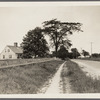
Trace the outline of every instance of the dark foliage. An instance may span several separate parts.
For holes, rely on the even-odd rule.
[[[88,52],[84,50],[82,50],[82,54],[85,56],[89,56],[89,52]]]
[[[72,57],[74,58],[78,58],[76,57],[80,56],[80,54],[77,49],[78,48],[73,48],[71,49],[72,53]]]
[[[66,48],[62,45],[58,51],[57,53],[57,57],[63,59],[61,60],[65,60],[66,57],[67,59],[68,55],[68,50],[66,50]]]
[[[92,57],[99,58],[100,56],[100,54],[96,53],[94,53],[93,52]]]
[[[43,28],[44,34],[45,34],[49,36],[50,37],[51,45],[55,47],[55,53],[57,57],[57,53],[58,49],[62,44],[68,48],[72,45],[70,40],[68,39],[68,35],[72,35],[74,33],[72,32],[79,31],[77,32],[82,31],[81,29],[81,25],[83,24],[79,23],[71,23],[58,21],[57,19],[53,19],[49,21],[46,21],[43,23],[44,29]]]
[[[49,49],[47,45],[47,42],[44,37],[42,33],[42,32],[41,28],[37,27],[33,30],[30,30],[23,39],[22,45],[23,51],[23,58],[27,58],[38,57],[36,56],[40,57],[43,57],[48,53]]]

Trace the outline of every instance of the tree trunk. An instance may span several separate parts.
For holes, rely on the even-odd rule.
[[[36,58],[36,54],[35,53],[34,58]]]
[[[55,34],[56,39],[55,42],[55,47],[56,57],[57,59],[57,52],[58,48],[57,37],[57,31]]]
[[[56,56],[57,59],[57,55],[58,47],[56,44],[55,48],[55,52]]]

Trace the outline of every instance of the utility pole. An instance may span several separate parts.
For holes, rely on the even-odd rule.
[[[82,51],[82,47],[81,49],[81,53],[84,53]]]
[[[91,42],[91,58],[92,56],[92,43],[94,42]]]

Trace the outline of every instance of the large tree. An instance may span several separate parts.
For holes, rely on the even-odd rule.
[[[36,57],[36,56],[41,57],[45,56],[46,53],[48,53],[49,49],[47,45],[47,42],[44,37],[42,33],[42,32],[41,28],[37,27],[33,30],[30,30],[23,39],[22,45],[23,51],[23,58],[32,58],[33,56]]]
[[[44,33],[47,35],[49,35],[52,46],[56,47],[55,48],[56,55],[57,57],[57,53],[58,49],[62,44],[68,48],[72,45],[70,40],[68,39],[68,35],[70,35],[74,33],[72,32],[79,31],[83,31],[81,29],[81,25],[83,24],[79,23],[75,23],[63,22],[57,20],[57,19],[53,19],[49,21],[45,21],[43,24],[44,28]]]

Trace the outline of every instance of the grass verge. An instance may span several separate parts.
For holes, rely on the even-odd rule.
[[[65,73],[61,72],[64,73],[60,76],[63,78],[64,77],[68,77],[70,79],[70,83],[72,91],[75,93],[100,93],[100,80],[94,79],[92,77],[88,76],[86,76],[86,74],[82,71],[78,65],[78,64],[75,63],[71,61],[67,61],[65,67],[67,67],[67,73],[65,70]]]
[[[23,65],[15,67],[8,68],[4,69],[0,69],[0,94],[36,94],[46,81],[48,81],[51,75],[54,75],[61,63],[62,65],[63,61],[52,60],[54,61],[49,61],[40,63],[27,65]]]
[[[100,57],[98,58],[94,58],[96,57],[92,58],[94,57],[90,58],[81,58],[81,60],[87,60],[96,61],[100,61]]]

